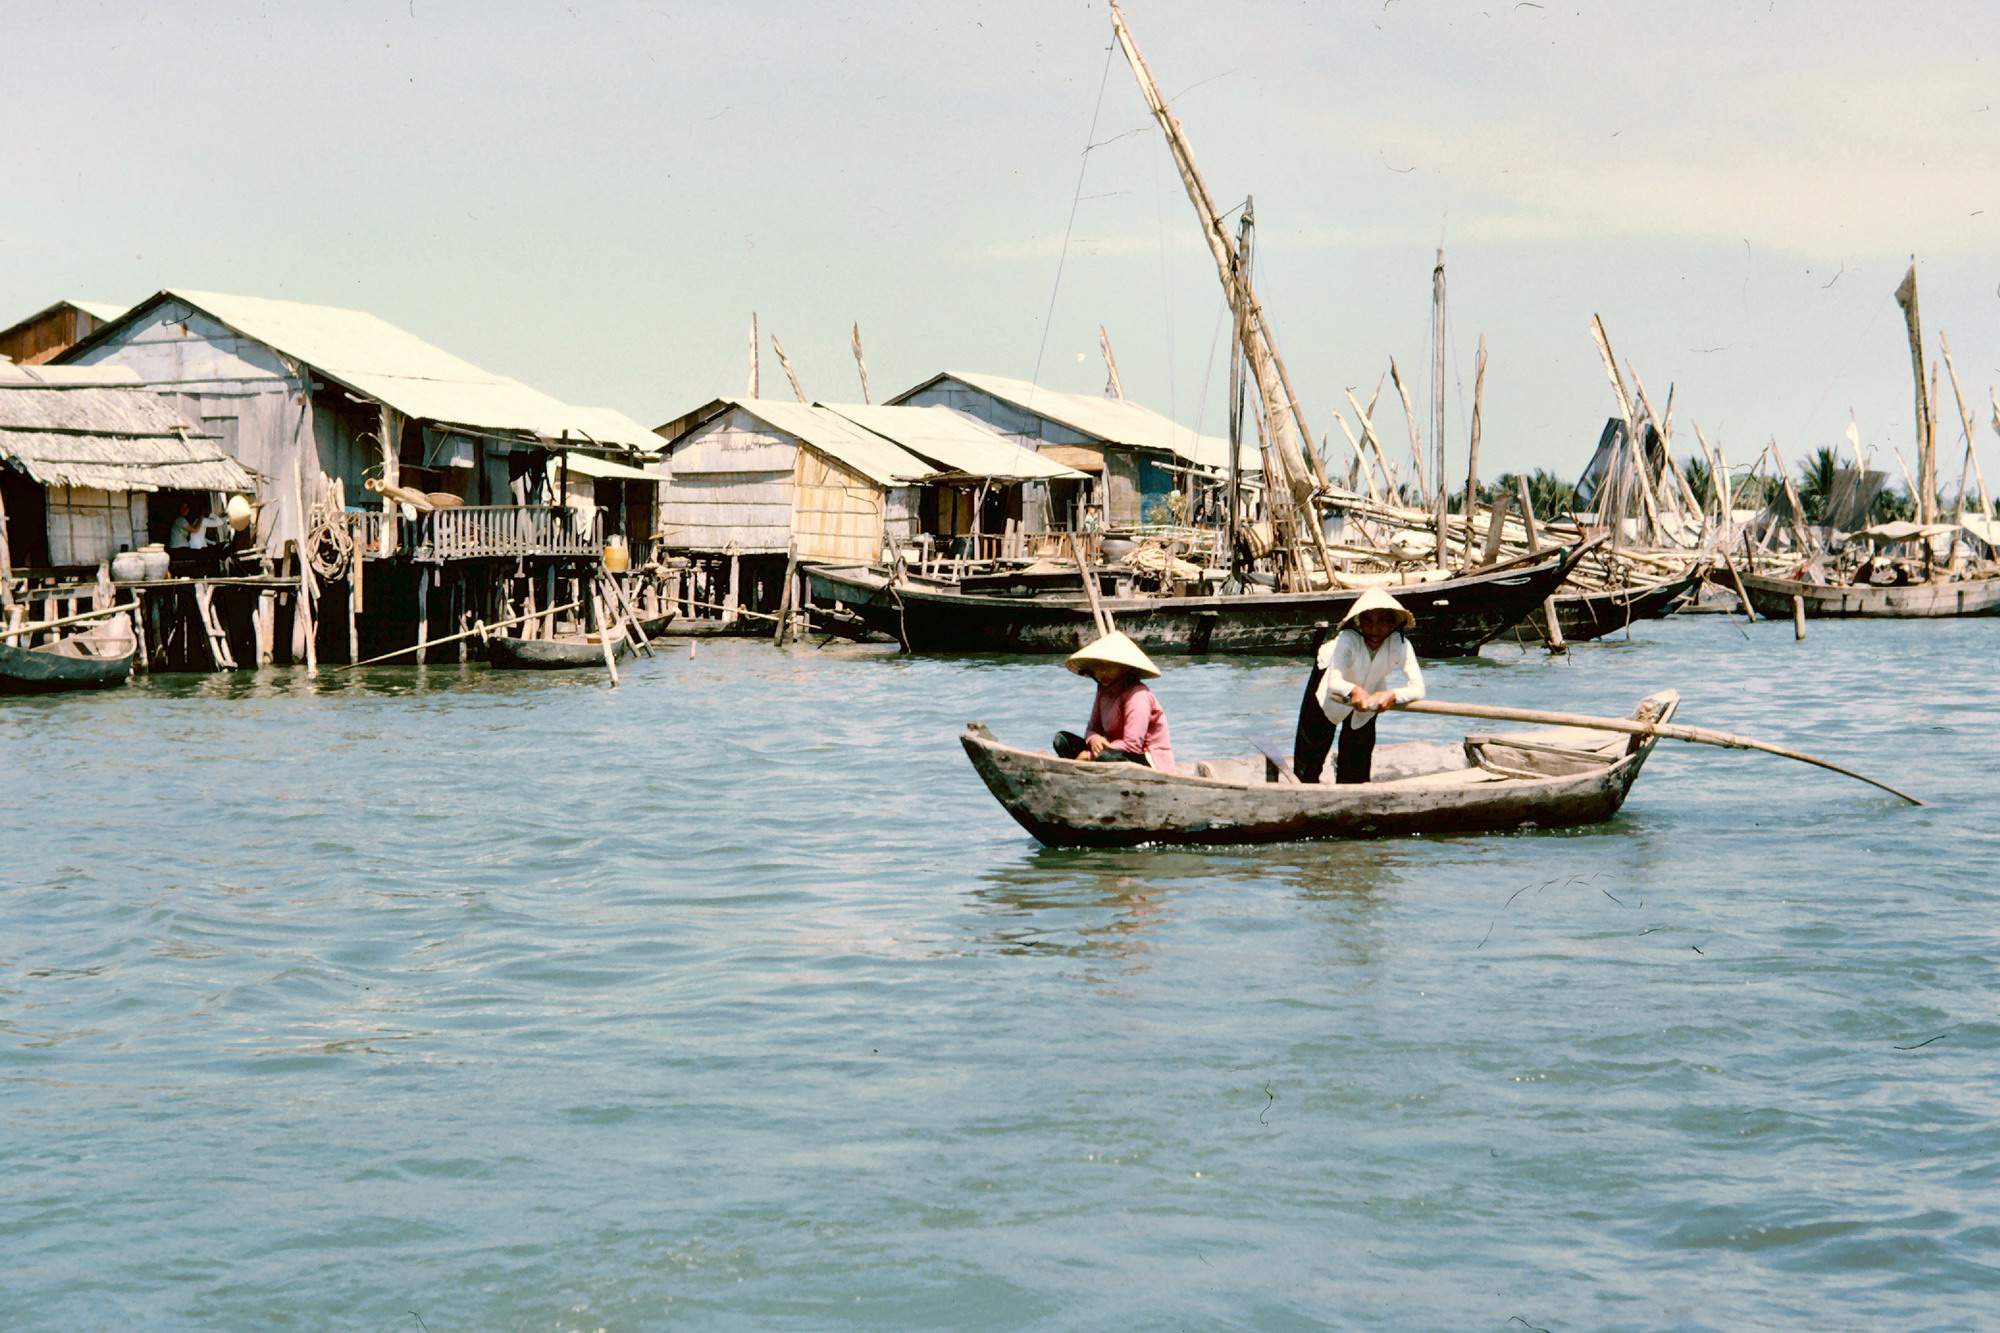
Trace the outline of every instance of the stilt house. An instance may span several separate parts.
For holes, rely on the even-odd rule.
[[[1046,458],[1088,475],[1082,480],[1047,487],[1044,512],[1023,517],[1034,531],[1062,531],[1078,526],[1085,506],[1098,506],[1106,528],[1125,528],[1165,519],[1173,493],[1211,489],[1226,478],[1229,445],[1225,440],[1198,434],[1135,402],[1062,392],[997,375],[946,371],[892,398],[892,404],[914,406],[944,406],[974,419]],[[1253,441],[1241,451],[1239,466],[1244,475],[1260,470],[1261,462]]]
[[[524,580],[552,598],[556,580],[574,581],[601,561],[606,537],[638,521],[638,543],[650,536],[658,477],[641,466],[658,439],[619,412],[569,405],[513,379],[489,373],[366,312],[171,288],[151,296],[61,354],[62,364],[127,369],[187,418],[253,476],[258,507],[251,552],[279,574],[304,575],[303,599],[311,604],[316,581],[346,603],[348,653],[425,640],[435,618],[496,620]],[[379,496],[363,485],[370,480],[401,489],[401,498]],[[627,488],[637,480],[637,515]]]
[[[704,581],[720,595],[726,577],[746,607],[776,605],[776,578],[791,555],[805,561],[864,563],[879,560],[886,549],[926,539],[932,549],[949,546],[948,554],[1000,553],[1010,536],[1019,537],[1021,515],[1040,508],[1023,493],[1084,480],[1080,472],[1041,456],[958,414],[936,408],[794,403],[778,399],[717,399],[657,429],[667,448],[669,477],[662,488],[663,545],[705,567]]]
[[[190,419],[144,386],[130,369],[0,365],[0,578],[84,573],[128,550],[165,541],[181,498],[254,491],[254,480]]]

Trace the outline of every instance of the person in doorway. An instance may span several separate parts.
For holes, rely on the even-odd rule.
[[[177,513],[170,526],[166,545],[169,550],[191,549],[201,523],[191,502],[184,500],[179,504]]]
[[[1414,625],[1414,616],[1388,592],[1371,588],[1353,603],[1333,640],[1320,649],[1306,704],[1339,728],[1335,753],[1335,783],[1356,784],[1370,782],[1378,713],[1424,697],[1425,687],[1419,663],[1405,636]],[[1327,745],[1322,739],[1315,753],[1295,754],[1295,766],[1302,781],[1321,782]]]
[[[1095,679],[1098,686],[1085,735],[1059,730],[1052,745],[1059,758],[1103,762],[1127,762],[1144,764],[1164,772],[1175,771],[1166,718],[1157,699],[1143,681],[1161,674],[1144,652],[1125,634],[1113,631],[1068,657],[1066,664],[1070,671]]]

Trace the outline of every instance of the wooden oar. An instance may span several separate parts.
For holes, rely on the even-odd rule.
[[[1648,737],[1658,737],[1735,749],[1761,751],[1818,766],[1871,784],[1919,807],[1927,803],[1869,777],[1804,753],[1715,730],[1665,723],[1650,723],[1628,718],[1614,718],[1484,705],[1421,700],[1397,706],[1397,710],[1415,713],[1595,729]]]
[[[336,669],[351,669],[384,661],[418,651],[420,647],[433,648],[441,645],[476,636],[484,638],[490,631],[523,623],[530,620],[576,608],[583,604],[578,601],[489,624],[480,621],[473,630],[427,641],[423,646],[414,644],[373,658],[349,664],[336,664]]]

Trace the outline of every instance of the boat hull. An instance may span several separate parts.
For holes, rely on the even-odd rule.
[[[2000,578],[1960,580],[1892,587],[1842,587],[1743,572],[1741,579],[1757,613],[1779,620],[1793,615],[1793,596],[1802,598],[1807,618],[1945,618],[2000,614]]]
[[[811,567],[805,570],[815,602],[842,604],[913,652],[1071,653],[1097,636],[1089,601],[1081,595],[1012,598],[893,583],[875,566]],[[1119,628],[1148,652],[1299,655],[1311,652],[1323,626],[1337,625],[1362,590],[1167,598],[1108,598],[1102,603]],[[1540,564],[1434,583],[1401,585],[1389,589],[1417,618],[1409,640],[1427,658],[1468,657],[1524,619],[1563,583],[1576,556],[1557,551]]]
[[[1039,841],[1051,846],[1119,847],[1152,844],[1247,844],[1319,839],[1369,839],[1420,834],[1479,834],[1586,825],[1606,821],[1619,812],[1656,740],[1639,741],[1617,762],[1583,773],[1450,787],[1401,787],[1389,783],[1344,785],[1249,783],[1158,771],[1136,765],[1066,760],[1002,745],[976,723],[959,738],[974,768],[1006,811]]]
[[[1688,598],[1701,575],[1698,568],[1676,578],[1631,588],[1585,593],[1558,593],[1554,598],[1560,630],[1566,642],[1587,642],[1625,628],[1634,622],[1664,618],[1679,608]],[[1539,611],[1507,631],[1506,640],[1530,645],[1547,642],[1546,626]]]
[[[568,639],[520,639],[495,637],[488,642],[489,664],[496,669],[547,670],[566,670],[605,666],[604,645]],[[613,651],[619,659],[631,658],[635,653],[629,642],[621,636],[613,639]]]
[[[105,656],[89,656],[57,650],[67,645],[56,645],[51,649],[26,649],[0,644],[0,694],[38,694],[110,688],[124,684],[129,678],[133,662],[132,651]]]

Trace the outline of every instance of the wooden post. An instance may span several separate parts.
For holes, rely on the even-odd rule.
[[[1744,610],[1746,619],[1753,623],[1757,618],[1757,614],[1739,573],[1733,563],[1726,555],[1723,562],[1730,573]]]
[[[1795,640],[1802,641],[1806,638],[1806,624],[1805,603],[1802,595],[1794,594],[1792,598],[1795,633]]]
[[[276,613],[276,591],[272,589],[259,590],[254,620],[256,643],[256,662],[259,667],[270,666],[274,660]]]
[[[1552,595],[1545,600],[1543,608],[1547,625],[1550,651],[1554,653],[1566,653],[1566,645],[1560,626],[1558,613],[1555,602],[1555,597]]]
[[[1498,559],[1504,533],[1504,525],[1509,513],[1512,497],[1503,491],[1497,495],[1495,503],[1489,511],[1489,521],[1484,548],[1479,562],[1481,566],[1490,565]],[[1468,529],[1468,541],[1471,534]]]
[[[423,565],[419,567],[416,593],[416,629],[417,635],[415,660],[420,666],[428,663],[428,642],[430,637],[430,586],[431,574],[429,565]]]
[[[796,538],[788,544],[788,556],[783,577],[774,635],[774,646],[783,646],[790,634],[791,628],[790,616],[793,610],[793,584],[798,562]]]
[[[358,542],[354,551],[355,561],[351,571],[346,600],[346,621],[350,663],[359,660],[358,615],[361,603],[361,569]]]
[[[724,610],[722,617],[722,622],[732,624],[738,619],[737,612],[739,604],[740,580],[740,556],[732,554],[729,560],[729,570],[727,591],[723,600]]]
[[[1519,503],[1526,536],[1527,547],[1530,554],[1538,553],[1540,548],[1535,515],[1526,477],[1516,473],[1516,492]]]
[[[10,548],[7,529],[7,516],[4,504],[4,498],[0,498],[0,620],[12,621],[15,608],[15,600],[12,583],[13,579]]]

